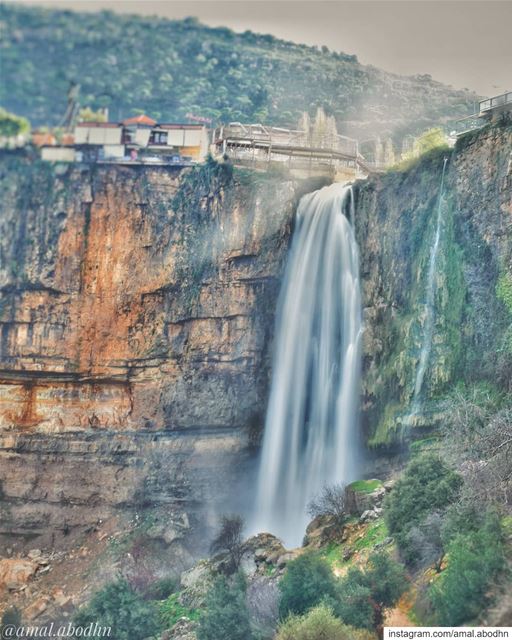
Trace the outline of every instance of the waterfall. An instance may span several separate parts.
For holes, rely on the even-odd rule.
[[[309,500],[328,483],[353,481],[356,472],[358,443],[357,427],[360,393],[360,352],[362,327],[358,259],[358,250],[350,220],[354,219],[354,202],[351,188],[335,183],[303,197],[299,204],[295,229],[278,306],[273,374],[265,427],[257,490],[256,513],[253,524],[254,531],[268,531],[282,538],[286,545],[301,544],[308,518],[306,509]]]
[[[444,158],[440,187],[437,205],[437,215],[434,241],[431,248],[427,277],[425,307],[425,321],[422,346],[421,347],[419,362],[417,366],[411,412],[407,419],[406,424],[410,424],[412,418],[417,415],[420,409],[420,395],[423,385],[425,374],[429,363],[432,346],[435,318],[435,293],[436,289],[435,284],[436,268],[442,229],[442,208],[445,174],[448,158]]]

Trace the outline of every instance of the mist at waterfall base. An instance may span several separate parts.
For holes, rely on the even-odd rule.
[[[254,532],[269,532],[281,538],[287,547],[301,545],[308,521],[307,504],[325,485],[349,482],[356,478],[361,449],[358,426],[360,396],[362,323],[358,249],[350,220],[354,218],[353,194],[350,187],[334,184],[302,197],[299,204],[295,229],[278,305],[273,372],[257,485],[257,495],[252,526]]]

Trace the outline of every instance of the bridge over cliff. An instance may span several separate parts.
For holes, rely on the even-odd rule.
[[[329,173],[350,179],[372,172],[375,168],[363,158],[359,151],[357,140],[331,132],[313,135],[305,131],[266,126],[261,124],[244,124],[236,122],[215,128],[212,135],[212,146],[215,157],[227,157],[236,165],[264,168],[271,165],[286,168],[291,171],[305,174]]]

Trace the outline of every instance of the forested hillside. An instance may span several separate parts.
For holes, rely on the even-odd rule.
[[[355,56],[283,41],[269,35],[259,35],[248,31],[238,34],[226,28],[208,28],[192,18],[176,21],[153,17],[119,15],[107,12],[82,14],[77,20],[75,13],[2,4],[0,8],[0,56],[1,64],[0,105],[29,118],[34,125],[57,124],[65,108],[66,94],[70,81],[81,84],[81,105],[94,107],[108,106],[112,117],[117,119],[143,111],[160,120],[183,120],[188,112],[219,121],[258,121],[287,126],[294,125],[303,109],[313,112],[319,105],[335,116],[342,131],[356,135],[391,134],[401,137],[404,133],[420,131],[434,124],[465,115],[472,110],[475,95],[466,90],[456,90],[436,82],[429,76],[402,77],[360,64]]]

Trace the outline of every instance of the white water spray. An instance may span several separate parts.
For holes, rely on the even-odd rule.
[[[407,420],[407,424],[420,411],[420,395],[423,385],[425,374],[429,363],[432,346],[435,318],[435,293],[436,289],[435,282],[436,268],[442,229],[442,209],[445,174],[448,158],[444,158],[437,208],[437,214],[436,227],[434,241],[431,248],[427,278],[425,309],[426,314],[425,319],[423,338],[419,361],[416,373],[414,391],[411,411]]]
[[[349,219],[354,220],[353,194],[350,187],[334,184],[302,197],[298,208],[297,222],[280,296],[277,319],[273,375],[263,443],[255,516],[253,524],[254,531],[268,531],[282,538],[286,545],[297,545],[301,543],[308,519],[306,511],[308,502],[324,485],[336,482],[347,482],[355,478],[358,454],[357,420],[360,395],[360,361],[362,325],[357,243]]]

